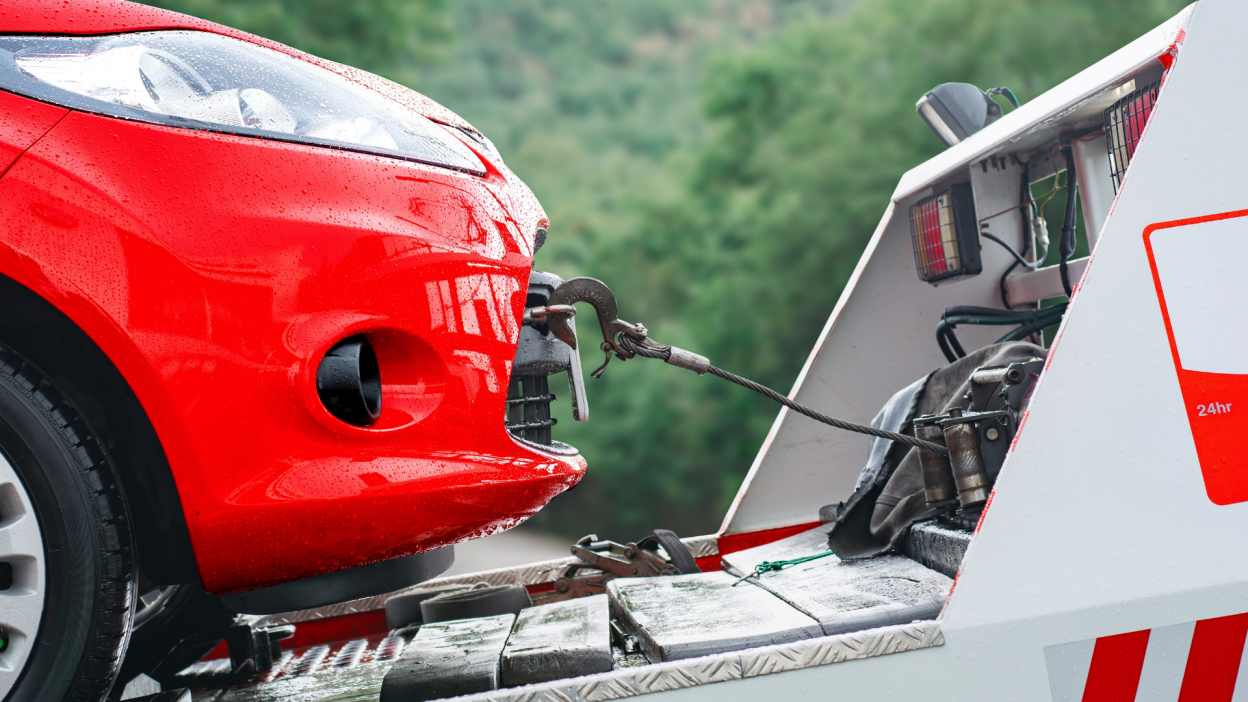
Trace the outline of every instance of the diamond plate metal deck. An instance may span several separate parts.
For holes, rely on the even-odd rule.
[[[885,555],[863,560],[843,561],[827,553],[826,528],[822,526],[777,542],[725,556],[723,560],[729,571],[739,576],[752,572],[759,563],[814,556],[819,558],[753,577],[749,580],[818,621],[827,636],[904,623],[919,619],[934,619],[939,613],[952,586],[951,578],[903,556]]]
[[[749,583],[736,584],[738,579],[722,571],[655,578],[630,578],[611,581],[607,586],[612,612],[626,632],[635,635],[642,650],[651,662],[693,658],[710,654],[820,637],[824,634],[819,622],[766,590]]]
[[[608,673],[454,698],[457,702],[605,702],[649,693],[674,690],[719,682],[736,680],[943,645],[944,641],[937,621],[924,621],[908,624],[715,655],[705,657],[616,670]]]

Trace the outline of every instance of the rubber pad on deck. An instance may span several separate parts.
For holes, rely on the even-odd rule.
[[[379,702],[418,702],[498,689],[500,685],[502,652],[516,618],[514,614],[425,624],[384,678]]]

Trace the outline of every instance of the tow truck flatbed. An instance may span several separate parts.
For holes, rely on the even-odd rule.
[[[1051,154],[1070,150],[1091,256],[1067,264],[1073,283],[1066,315],[1048,349],[983,512],[968,524],[920,523],[889,553],[869,558],[860,568],[906,566],[890,575],[912,593],[930,585],[944,594],[937,607],[903,622],[868,621],[858,630],[840,631],[837,615],[863,608],[842,590],[847,580],[810,574],[838,565],[834,559],[733,584],[759,562],[757,547],[782,560],[818,556],[826,507],[854,494],[863,466],[863,441],[782,410],[717,535],[685,540],[705,574],[612,581],[612,671],[469,694],[468,700],[607,700],[651,693],[687,700],[827,699],[832,693],[857,700],[935,699],[1100,700],[1113,699],[1248,700],[1248,674],[1239,675],[1248,645],[1248,567],[1226,540],[1248,528],[1248,486],[1239,416],[1245,384],[1242,261],[1248,259],[1248,210],[1241,179],[1248,141],[1237,137],[1248,96],[1238,90],[1234,70],[1248,63],[1248,6],[1228,0],[1202,0],[1153,31],[906,174],[789,397],[835,416],[865,423],[896,391],[946,363],[930,334],[952,306],[998,306],[1003,286],[1017,308],[1065,295],[1056,266],[1002,276],[1015,259],[1000,246],[984,245],[981,272],[933,285],[918,277],[910,209],[959,187],[973,193],[976,230],[1013,243],[1026,235],[1020,218],[995,216],[1019,206],[1019,177],[1045,178],[1064,168]],[[200,685],[195,700],[377,700],[387,671],[410,651],[413,632],[387,631],[374,600],[270,618],[267,623],[294,623],[300,632],[267,678],[216,690]],[[552,588],[558,561],[431,582],[521,584],[534,596]],[[692,610],[722,597],[788,608],[751,626],[748,611],[722,611],[728,627]],[[1122,152],[1122,124],[1108,119],[1143,94],[1150,101]],[[689,583],[705,597],[662,597],[646,600],[641,591]],[[969,349],[992,345],[999,331],[969,328],[958,332]]]

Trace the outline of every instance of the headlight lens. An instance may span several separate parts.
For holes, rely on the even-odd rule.
[[[0,88],[74,109],[149,122],[374,153],[482,175],[486,172],[481,160],[445,128],[370,89],[316,65],[244,41],[205,32],[189,31],[159,31],[120,35],[81,37],[0,36]]]

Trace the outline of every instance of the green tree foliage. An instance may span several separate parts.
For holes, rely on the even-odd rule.
[[[722,361],[778,385],[793,378],[878,220],[901,173],[939,152],[941,146],[914,113],[914,101],[938,82],[959,81],[985,86],[1007,85],[1023,96],[1036,96],[1142,34],[1181,8],[1177,1],[1099,1],[880,0],[859,5],[855,12],[794,28],[756,50],[720,56],[708,72],[703,91],[704,107],[715,133],[700,149],[679,199],[653,209],[647,221],[613,258],[628,256],[627,265],[665,268],[663,297],[690,295],[686,305],[672,309],[691,323],[693,333]]]
[[[423,70],[419,89],[463,116],[491,137],[511,165],[539,195],[557,229],[540,262],[545,268],[573,275],[598,258],[601,241],[618,238],[641,225],[635,217],[659,194],[678,188],[679,169],[670,161],[685,157],[704,129],[698,95],[705,58],[713,52],[745,48],[797,21],[824,13],[839,0],[781,0],[769,3],[756,0],[608,0],[591,2],[560,0],[458,0],[451,5],[456,45],[443,64]]]
[[[783,390],[790,387],[886,206],[900,175],[940,151],[941,145],[914,113],[915,100],[937,83],[954,81],[1009,86],[1026,99],[1040,94],[1174,15],[1185,3],[1172,1],[1072,0],[876,0],[828,17],[792,26],[755,47],[718,54],[707,67],[701,90],[708,137],[692,146],[677,176],[680,187],[647,198],[635,225],[621,236],[600,241],[584,270],[608,280],[622,297],[621,314],[647,322],[656,338],[696,350],[722,366]],[[559,429],[585,452],[592,465],[583,490],[560,497],[538,518],[574,532],[574,524],[609,525],[631,535],[662,524],[693,533],[715,529],[777,409],[733,386],[640,360],[610,368],[596,396],[595,419],[583,428]]]
[[[375,0],[371,2],[200,0],[151,0],[156,4],[219,21],[411,84],[453,110],[492,137],[511,166],[541,197],[554,225],[537,267],[568,277],[592,274],[618,291],[623,318],[646,323],[655,338],[707,355],[717,364],[782,390],[790,388],[903,173],[939,152],[941,145],[914,112],[914,101],[939,82],[1009,85],[1024,100],[1035,97],[1177,13],[1186,0],[857,0],[507,0]],[[560,389],[558,438],[578,446],[591,464],[586,480],[535,516],[533,525],[572,536],[595,530],[604,537],[631,540],[660,525],[687,535],[714,531],[775,416],[777,407],[736,386],[642,359],[611,364],[602,380],[588,379],[592,421],[574,425]],[[602,361],[592,337],[597,326],[586,315],[581,325],[583,362],[591,369]],[[1061,195],[1048,205],[1051,225],[1062,208]],[[430,64],[430,51],[442,47],[441,60]],[[448,23],[455,40],[443,47]]]
[[[452,7],[458,43],[446,64],[423,71],[420,90],[460,113],[494,140],[513,169],[536,191],[554,223],[549,242],[538,257],[538,267],[565,276],[596,275],[621,291],[622,315],[632,321],[657,322],[659,338],[695,349],[706,347],[681,331],[691,290],[706,283],[653,263],[696,237],[652,215],[661,203],[678,209],[707,127],[698,96],[708,58],[715,53],[747,51],[790,27],[833,14],[843,1],[763,3],[756,0],[640,0],[576,3],[563,0],[515,0],[503,6],[488,0],[458,0]],[[620,539],[634,538],[659,525],[690,533],[714,529],[775,411],[746,394],[650,361],[614,361],[602,380],[588,379],[592,420],[584,425],[573,425],[560,389],[558,437],[580,447],[592,466],[585,482],[538,514],[533,525],[575,536],[588,529]],[[583,317],[583,359],[590,370],[603,360],[592,337],[596,323]],[[616,265],[616,261],[639,261],[631,246],[653,247],[637,267]],[[708,424],[708,402],[725,422]],[[654,225],[663,228],[645,237],[639,234]],[[671,298],[656,294],[658,290],[677,291]]]

